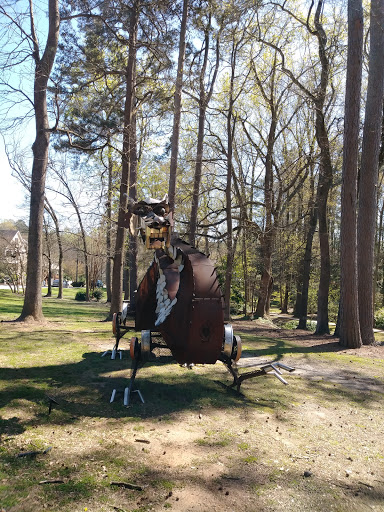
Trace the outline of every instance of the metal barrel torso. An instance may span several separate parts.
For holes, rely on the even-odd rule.
[[[184,269],[179,273],[173,260],[164,251],[160,250],[156,253],[158,263],[154,262],[148,270],[138,288],[136,303],[136,330],[146,330],[159,331],[178,363],[183,364],[199,363],[214,364],[219,357],[222,350],[224,334],[223,299],[216,272],[213,262],[205,255],[182,240],[176,239],[171,243],[183,257]],[[170,300],[177,299],[169,315],[159,326],[155,327],[156,315],[156,288],[160,268],[165,277]]]

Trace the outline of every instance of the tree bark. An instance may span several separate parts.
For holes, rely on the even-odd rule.
[[[329,146],[329,142],[324,122],[323,113],[318,111],[317,115],[318,119],[316,123],[316,135],[321,153],[321,167],[317,190],[317,206],[319,226],[320,256],[320,279],[318,292],[317,311],[317,321],[316,334],[329,334],[328,301],[330,282],[330,258],[329,241],[328,222],[327,207],[329,191],[332,183],[332,167]]]
[[[315,207],[316,200],[315,195],[315,188],[313,168],[311,168],[310,179],[310,197],[308,202],[309,220],[306,224],[305,244],[305,251],[299,267],[299,272],[300,276],[299,281],[299,285],[298,298],[296,302],[296,316],[299,318],[298,329],[306,330],[307,328],[309,292],[310,276],[312,257],[313,240],[317,224],[317,210]]]
[[[229,102],[227,116],[227,172],[225,193],[226,201],[226,220],[227,224],[226,247],[227,256],[226,261],[224,296],[224,319],[229,322],[230,319],[231,286],[234,257],[233,233],[232,210],[232,184],[233,162],[233,148],[234,126],[233,114],[234,96],[234,87],[236,60],[236,50],[233,46],[231,58],[231,73],[229,95]]]
[[[112,293],[110,310],[108,318],[112,319],[114,313],[121,311],[122,305],[122,284],[123,266],[125,259],[125,253],[126,229],[124,226],[124,219],[127,208],[127,198],[129,186],[131,139],[131,127],[134,102],[134,81],[136,54],[136,45],[138,25],[139,9],[139,0],[135,0],[131,12],[129,35],[129,52],[126,73],[126,92],[124,114],[123,145],[121,181],[119,195],[119,205],[117,230],[113,263],[112,284]]]
[[[321,63],[321,73],[317,96],[314,101],[316,113],[315,129],[317,142],[320,149],[320,169],[317,190],[317,204],[319,228],[320,254],[320,278],[318,294],[317,321],[316,334],[329,334],[328,301],[330,282],[330,259],[329,240],[327,206],[329,191],[331,187],[333,174],[328,135],[325,123],[324,110],[324,106],[329,77],[329,60],[326,52],[327,38],[320,20],[323,4],[323,0],[319,0],[314,20],[318,42],[320,63]]]
[[[175,203],[176,185],[179,140],[181,111],[181,98],[183,79],[183,71],[185,58],[186,36],[186,31],[188,15],[188,0],[183,0],[183,10],[179,41],[179,50],[177,74],[174,101],[174,111],[173,128],[171,148],[170,179],[169,177],[169,190],[168,194],[169,198],[170,210],[174,213]]]
[[[136,139],[136,115],[134,111],[132,114],[132,120],[130,126],[130,165],[129,188],[129,196],[132,201],[137,202],[137,162]],[[129,238],[129,251],[128,255],[129,267],[129,289],[130,309],[133,313],[135,310],[137,283],[137,254],[138,250],[137,245],[138,237],[130,235]]]
[[[90,301],[90,277],[88,257],[88,249],[87,244],[86,233],[83,224],[80,211],[76,202],[74,200],[72,204],[74,206],[78,220],[81,234],[83,248],[83,252],[85,271],[86,293],[86,301]]]
[[[202,176],[203,156],[203,150],[205,131],[206,111],[213,93],[213,88],[216,80],[219,64],[219,37],[217,37],[216,44],[216,59],[215,68],[211,82],[208,91],[206,91],[205,80],[206,70],[208,62],[210,41],[211,19],[209,17],[209,22],[205,32],[205,41],[204,58],[199,77],[199,106],[198,133],[196,153],[196,158],[191,210],[189,230],[189,241],[190,245],[194,246],[196,241],[196,236],[198,212],[200,189]]]
[[[193,188],[189,230],[189,242],[191,246],[195,245],[199,199],[200,191],[200,186],[202,174],[203,147],[204,137],[204,131],[206,111],[206,107],[204,104],[200,104],[199,110],[198,133],[196,155],[196,159],[194,179]]]
[[[357,247],[357,220],[356,216],[357,206],[358,147],[359,135],[360,103],[362,72],[363,40],[363,10],[361,0],[348,0],[348,48],[347,71],[345,105],[344,144],[341,201],[341,215],[340,236],[341,248],[340,301],[338,331],[341,345],[351,348],[359,348],[362,344],[360,332],[358,305]]]
[[[378,165],[379,161],[384,85],[384,0],[372,0],[370,18],[370,44],[368,82],[363,138],[360,180],[359,186],[358,239],[358,283],[359,315],[361,334],[363,344],[370,344],[374,343],[373,327],[374,323],[373,286],[374,256],[374,242],[376,225]]]
[[[59,272],[59,289],[57,298],[62,300],[63,294],[63,252],[61,236],[57,217],[51,205],[45,196],[45,207],[47,211],[51,217],[54,223],[55,227],[56,236],[59,252],[59,258],[58,262]]]
[[[306,330],[307,328],[308,305],[309,293],[310,273],[312,258],[312,248],[314,235],[316,230],[317,220],[317,209],[312,209],[309,226],[306,238],[306,245],[301,270],[301,280],[300,307],[298,313],[299,318],[298,329],[302,329]]]
[[[32,0],[30,0],[31,33],[33,41],[33,55],[35,62],[34,93],[34,106],[36,137],[33,146],[33,160],[31,182],[30,213],[28,243],[27,274],[25,296],[22,312],[18,320],[23,321],[29,320],[40,321],[44,319],[42,308],[42,236],[43,230],[44,196],[50,132],[47,110],[47,86],[57,50],[59,35],[60,20],[58,0],[49,0],[49,25],[46,46],[42,57],[40,59],[40,50],[35,31],[34,18],[32,7]]]
[[[44,296],[48,298],[52,296],[52,261],[51,254],[50,243],[47,224],[46,223],[45,218],[43,218],[43,222],[44,232],[46,244],[47,252],[43,254],[47,258],[48,262],[48,275],[47,290],[47,294]]]
[[[275,140],[277,123],[276,110],[271,99],[269,104],[271,115],[271,124],[269,130],[265,167],[264,190],[265,220],[265,226],[261,241],[262,263],[263,265],[259,295],[256,311],[256,317],[263,317],[269,313],[269,299],[271,294],[272,272],[272,257],[275,234],[275,228],[272,219],[272,209],[273,193],[272,189],[273,179],[273,151]]]
[[[111,301],[111,295],[112,291],[111,284],[111,261],[112,263],[111,255],[112,247],[111,243],[112,221],[112,189],[113,163],[109,148],[108,157],[108,189],[107,196],[106,219],[106,251],[107,255],[106,264],[106,279],[107,301],[109,304]]]

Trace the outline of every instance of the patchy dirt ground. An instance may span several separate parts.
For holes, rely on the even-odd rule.
[[[321,355],[325,353],[352,357],[338,362],[338,368],[336,372],[333,365],[318,358],[310,359],[305,356],[305,350],[300,358],[296,356],[291,362],[295,367],[295,374],[310,380],[325,380],[332,383],[337,383],[357,391],[377,391],[384,394],[384,385],[376,378],[363,374],[357,375],[353,367],[353,360],[356,356],[371,360],[371,368],[374,374],[375,359],[383,360],[384,354],[384,343],[373,345],[364,345],[359,349],[346,349],[340,346],[337,339],[331,335],[327,336],[317,336],[303,330],[288,330],[274,327],[270,328],[256,327],[253,322],[245,321],[236,321],[235,325],[239,332],[253,333],[259,337],[266,338],[290,340],[299,347],[306,348],[312,353]],[[259,356],[255,358],[244,356],[239,366],[245,367],[268,362],[268,358],[263,361]],[[283,315],[279,315],[279,319],[285,318]],[[289,357],[285,360],[289,364]],[[292,317],[286,315],[287,319]]]
[[[50,393],[68,405],[55,408],[50,416],[37,421],[33,407],[16,401],[10,402],[2,415],[5,422],[17,418],[29,427],[7,438],[8,446],[15,453],[30,446],[53,446],[49,454],[37,456],[34,469],[35,484],[30,489],[27,497],[5,508],[6,512],[69,511],[73,512],[132,511],[140,512],[170,510],[182,512],[241,511],[321,512],[331,510],[342,512],[384,511],[384,346],[363,347],[357,351],[341,349],[333,337],[318,337],[303,331],[290,331],[254,322],[236,321],[233,329],[243,337],[244,356],[241,360],[240,371],[248,371],[274,360],[296,367],[295,372],[284,375],[290,385],[285,386],[271,375],[246,381],[242,385],[240,396],[230,386],[232,378],[222,364],[208,366],[198,365],[189,371],[175,364],[151,365],[140,370],[137,383],[145,399],[144,405],[136,402],[128,409],[123,408],[121,394],[115,403],[109,404],[111,381],[117,376],[127,376],[127,363],[99,357],[101,352],[110,348],[112,342],[93,339],[87,343],[91,351],[98,354],[99,374],[87,369],[82,382],[73,382],[73,387],[57,385]],[[20,485],[30,467],[27,460],[22,459],[11,484]],[[10,484],[10,476],[2,476],[0,488]],[[39,484],[43,480],[61,479],[63,483]],[[86,395],[87,382],[94,394]],[[79,410],[70,409],[72,402],[80,406]],[[134,484],[142,490],[132,489],[126,484]]]
[[[384,510],[384,425],[383,421],[384,373],[384,346],[363,346],[359,351],[343,349],[332,336],[315,336],[306,331],[284,330],[274,327],[263,327],[254,322],[238,321],[234,323],[235,332],[243,334],[245,349],[253,338],[288,342],[293,344],[279,360],[295,367],[295,372],[284,376],[289,382],[287,388],[271,376],[245,381],[242,386],[243,400],[242,406],[225,408],[226,395],[223,394],[223,410],[202,406],[200,411],[183,412],[163,422],[144,421],[142,436],[150,442],[143,451],[146,462],[154,472],[172,483],[172,489],[159,503],[149,490],[137,502],[137,506],[146,506],[148,510],[201,511],[321,511],[328,510],[347,511]],[[241,372],[256,368],[271,361],[270,355],[248,355],[246,349],[239,365]],[[212,370],[198,365],[193,371],[197,375]],[[221,367],[220,379],[230,385],[230,379]]]

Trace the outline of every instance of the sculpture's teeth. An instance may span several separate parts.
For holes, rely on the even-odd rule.
[[[163,292],[165,288],[166,283],[164,282],[160,283],[158,283],[157,286],[157,293],[163,293]]]

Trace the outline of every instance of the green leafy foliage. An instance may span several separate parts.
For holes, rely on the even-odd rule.
[[[100,301],[104,294],[102,290],[98,289],[93,292],[92,297],[94,298],[98,301]],[[82,292],[77,292],[80,293]]]
[[[384,329],[384,308],[382,308],[375,312],[374,319],[375,327],[380,329]]]
[[[75,300],[80,301],[86,301],[86,292],[84,291],[78,291],[75,296]]]

